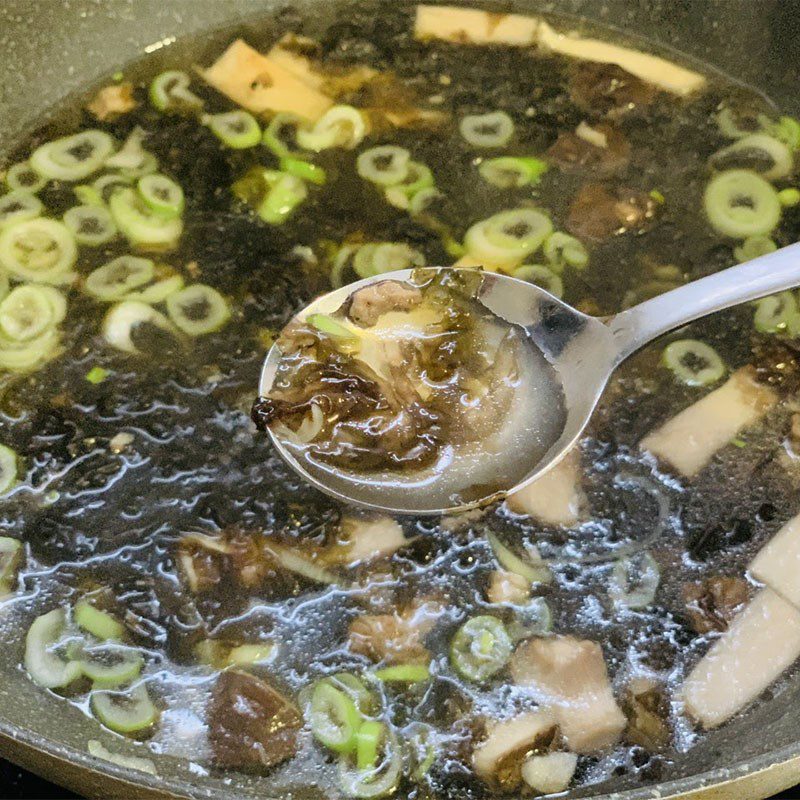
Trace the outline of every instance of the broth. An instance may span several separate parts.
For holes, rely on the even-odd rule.
[[[81,195],[84,206],[116,198],[128,231],[97,246],[80,245],[74,267],[53,267],[67,316],[58,324],[54,295],[30,319],[11,303],[7,324],[31,325],[45,315],[58,333],[22,372],[2,372],[2,440],[19,458],[19,474],[3,501],[3,536],[25,544],[18,580],[11,558],[0,557],[12,594],[3,604],[2,639],[24,665],[26,632],[36,617],[63,608],[71,643],[99,638],[77,624],[79,600],[105,613],[101,621],[141,655],[141,678],[159,720],[134,730],[127,752],[176,756],[190,775],[268,770],[276,792],[355,793],[355,759],[323,744],[311,733],[311,694],[325,677],[350,672],[349,687],[330,682],[316,695],[318,708],[354,693],[371,719],[375,759],[388,752],[381,779],[393,768],[391,731],[413,749],[385,792],[411,797],[489,797],[503,792],[497,775],[479,776],[474,755],[492,724],[546,705],[501,659],[504,643],[562,641],[546,631],[599,643],[615,694],[629,719],[610,714],[619,732],[599,749],[580,748],[570,785],[604,791],[669,777],[671,765],[705,734],[681,710],[682,681],[756,585],[745,573],[753,554],[798,510],[798,472],[791,397],[799,386],[789,298],[754,323],[752,307],[737,308],[691,325],[678,336],[710,344],[726,373],[750,366],[763,395],[752,420],[689,476],[637,446],[641,439],[723,382],[694,387],[696,346],[666,368],[657,342],[626,363],[615,376],[579,449],[578,481],[553,487],[544,508],[523,498],[454,520],[361,517],[310,488],[284,465],[248,419],[263,358],[275,335],[315,295],[376,268],[377,247],[392,267],[478,262],[502,242],[499,269],[541,268],[524,272],[588,313],[603,315],[737,262],[742,242],[716,231],[703,211],[711,156],[753,126],[780,125],[764,98],[709,72],[703,88],[680,97],[615,68],[529,47],[415,39],[413,8],[359,9],[310,41],[289,39],[288,55],[310,59],[337,103],[370,110],[370,130],[359,144],[304,151],[300,160],[324,169],[326,179],[262,145],[238,149],[222,143],[202,114],[226,114],[237,106],[194,75],[172,114],[153,108],[147,90],[159,71],[212,63],[239,34],[234,28],[143,59],[100,86],[130,85],[135,108],[101,121],[83,109],[99,86],[47,119],[7,160],[8,167],[61,136],[88,129],[110,135],[114,153],[127,141],[138,169],[143,148],[185,195],[184,210],[169,190],[149,199],[167,206],[160,218],[128,172],[123,187]],[[401,148],[433,172],[435,192],[414,214],[389,202],[384,188],[359,174],[358,155],[383,144]],[[562,240],[473,227],[508,209],[544,210]],[[132,168],[122,165],[72,181],[51,179],[37,192],[47,218],[58,219],[76,203],[74,187]],[[265,748],[225,699],[247,697],[288,734]],[[800,231],[799,207],[785,194],[780,219],[750,248],[795,242]],[[85,673],[42,700],[74,704],[91,716],[102,717]],[[524,757],[571,751],[561,732],[526,740]],[[144,251],[130,242],[137,213],[168,249]],[[646,679],[652,726],[644,732],[629,720],[644,718],[632,681]],[[82,655],[56,634],[58,663],[39,664],[49,676]],[[496,116],[461,132],[463,118],[503,111],[514,131],[506,142]],[[281,184],[291,202],[270,203],[270,191],[292,168],[308,177]],[[711,576],[739,581],[727,592],[686,588]],[[626,589],[654,587],[647,554],[658,566],[655,595],[633,604]],[[71,167],[87,155],[85,143],[60,153],[53,168]],[[151,258],[151,265],[127,261],[89,283],[88,276],[114,258]],[[303,34],[311,26],[289,12],[279,33]],[[249,30],[248,44],[267,53],[276,37]],[[4,323],[0,355],[19,352]],[[122,742],[97,722],[98,736],[114,751]],[[386,667],[414,667],[399,681],[378,672]],[[223,130],[229,142],[248,133],[238,122]],[[484,36],[501,35],[501,15],[485,25]],[[508,156],[529,160],[487,168],[488,160]],[[786,174],[770,180],[782,190],[793,188]],[[177,296],[175,278],[187,287],[210,286]],[[504,779],[518,788],[523,777],[512,769]]]

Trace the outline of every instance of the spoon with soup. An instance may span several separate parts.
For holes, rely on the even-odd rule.
[[[391,513],[442,514],[491,503],[539,478],[568,452],[583,432],[612,372],[628,356],[658,336],[708,314],[800,285],[800,243],[680,287],[604,320],[585,315],[531,283],[497,273],[455,268],[421,268],[373,276],[319,297],[291,320],[266,356],[252,415],[258,428],[267,432],[284,460],[308,482],[340,500]],[[686,353],[686,368],[703,370],[696,354]]]

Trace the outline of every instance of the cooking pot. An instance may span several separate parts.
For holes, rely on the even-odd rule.
[[[159,52],[165,63],[181,59],[182,37],[233,25],[246,37],[248,29],[281,24],[270,20],[285,6],[285,0],[17,0],[0,4],[0,155],[50,107],[80,87],[110,73],[146,52]],[[512,1],[500,4],[480,3],[485,8],[568,15],[570,27],[580,28],[594,21],[619,29],[631,41],[643,35],[667,56],[671,48],[710,64],[741,81],[761,89],[785,111],[800,116],[800,3],[796,0],[590,0]],[[155,758],[158,777],[95,759],[87,752],[87,741],[100,737],[95,723],[69,704],[49,700],[17,667],[17,648],[0,648],[0,755],[89,797],[149,797],[274,798],[269,776],[209,775],[188,771],[185,763],[168,757]],[[658,798],[764,798],[800,781],[800,675],[794,683],[741,718],[713,733],[664,771],[664,781],[658,785],[606,784],[602,791],[589,787],[573,791],[569,797]],[[294,7],[311,20],[309,32],[345,15],[338,0],[296,0]],[[374,3],[376,15],[381,13],[382,3]]]

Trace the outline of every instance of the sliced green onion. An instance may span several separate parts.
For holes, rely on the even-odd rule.
[[[16,483],[18,470],[18,458],[16,452],[10,448],[4,445],[0,445],[0,494],[5,494]]]
[[[480,115],[472,115],[464,117],[459,124],[459,129],[462,136],[469,144],[476,147],[487,148],[501,147],[507,144],[514,134],[514,123],[510,116],[501,110]]]
[[[332,107],[321,116],[312,127],[298,127],[296,137],[297,143],[303,149],[317,152],[336,147],[352,149],[362,142],[367,132],[367,125],[364,115],[356,108],[346,105],[338,105]]]
[[[564,285],[561,277],[548,267],[543,265],[523,265],[514,269],[511,273],[512,277],[529,282],[541,287],[554,296],[562,299],[564,291]]]
[[[552,612],[546,600],[541,597],[532,597],[524,606],[514,606],[514,617],[508,627],[509,634],[513,641],[518,642],[536,636],[543,636],[553,631],[553,619]]]
[[[385,242],[377,245],[371,255],[371,274],[382,274],[398,270],[424,266],[425,258],[423,254],[404,243]]]
[[[362,723],[356,734],[356,766],[359,771],[374,770],[377,765],[380,748],[386,734],[386,726],[382,721],[370,720]]]
[[[85,280],[84,287],[89,294],[103,301],[114,301],[122,298],[130,291],[148,283],[153,279],[155,267],[152,260],[135,256],[125,255],[116,258],[104,265],[94,270]]]
[[[270,224],[283,224],[291,214],[307,198],[307,189],[305,183],[299,178],[293,175],[267,170],[263,170],[264,178],[268,187],[268,190],[264,199],[258,207],[257,212],[261,219]]]
[[[793,170],[793,156],[791,151],[785,143],[771,136],[764,134],[752,134],[741,138],[733,144],[727,146],[711,156],[710,163],[717,168],[741,167],[751,169],[760,174],[767,180],[775,180],[785,177]]]
[[[433,187],[428,187],[415,192],[409,200],[409,212],[413,215],[417,215],[422,213],[437,199],[444,196],[439,190]]]
[[[559,267],[565,265],[580,269],[585,268],[589,262],[589,253],[581,241],[574,237],[561,232],[553,232],[546,240],[544,244],[544,254],[547,260],[555,270],[560,271]]]
[[[102,367],[96,366],[89,370],[84,377],[90,384],[97,385],[106,380],[109,375],[109,371]]]
[[[88,130],[52,141],[37,148],[30,157],[30,164],[37,173],[46,178],[65,181],[75,181],[83,179],[100,169],[113,150],[114,144],[112,137],[103,131],[95,130]]]
[[[228,654],[226,660],[228,665],[235,666],[247,666],[257,664],[266,664],[274,661],[278,653],[279,648],[275,643],[269,642],[254,644],[245,644],[232,648]]]
[[[76,198],[81,205],[96,207],[105,207],[105,202],[100,192],[91,185],[81,184],[76,186],[73,190]]]
[[[134,300],[154,305],[163,302],[173,294],[183,288],[185,283],[183,276],[176,274],[157,281],[138,290],[126,292],[122,297],[127,300]]]
[[[77,248],[73,235],[65,225],[52,219],[36,218],[15,223],[6,227],[0,231],[0,264],[9,274],[18,279],[44,283],[58,284],[70,282],[74,277],[70,270],[74,264],[77,256]]]
[[[103,334],[107,342],[117,349],[129,353],[138,353],[139,351],[132,339],[133,332],[141,325],[145,324],[157,327],[166,332],[174,334],[175,329],[167,317],[147,304],[137,301],[126,300],[113,306],[106,315],[103,324]]]
[[[725,136],[732,139],[739,139],[754,133],[753,129],[740,128],[730,108],[724,107],[717,115],[716,120],[721,133]]]
[[[296,177],[317,185],[324,185],[327,180],[327,173],[323,168],[310,162],[300,159],[288,156],[283,156],[280,161],[280,167],[282,171]]]
[[[288,112],[279,112],[272,119],[264,131],[262,141],[265,146],[279,158],[290,157],[296,157],[287,143],[285,132],[287,128],[296,128],[302,123],[302,119],[296,115]]]
[[[311,731],[315,738],[327,748],[340,753],[350,753],[356,748],[356,734],[362,723],[362,718],[352,699],[344,692],[325,681],[321,681],[315,686],[311,699],[309,710]]]
[[[409,150],[393,145],[383,145],[366,150],[358,156],[356,164],[358,174],[364,179],[381,186],[391,186],[402,183],[408,176],[411,161]]]
[[[543,160],[532,157],[499,157],[483,161],[479,167],[479,173],[484,180],[493,185],[500,188],[518,188],[530,185],[536,185],[548,168],[548,164]]]
[[[26,342],[39,336],[56,323],[56,312],[51,297],[40,286],[32,285],[23,285],[15,288],[0,302],[0,328],[4,334],[16,341]]]
[[[167,219],[154,213],[142,200],[138,192],[130,188],[124,188],[113,193],[109,201],[109,209],[118,227],[133,246],[164,249],[175,246],[183,231],[183,223],[179,217]]]
[[[749,237],[743,241],[741,245],[734,248],[734,255],[740,264],[777,250],[777,245],[770,237],[758,235]]]
[[[14,190],[0,197],[0,227],[17,222],[36,218],[42,213],[44,205],[35,194],[25,190]]]
[[[80,664],[73,660],[67,660],[54,650],[65,629],[67,619],[65,609],[58,608],[37,618],[32,624],[26,636],[24,663],[27,671],[32,680],[41,687],[52,689],[65,687],[76,680],[81,676]]]
[[[227,302],[219,292],[211,287],[203,284],[193,284],[186,288],[171,294],[166,301],[167,312],[173,323],[185,333],[191,336],[204,335],[218,330],[226,324],[230,317],[230,309]]]
[[[54,324],[58,324],[65,319],[67,312],[67,300],[64,293],[52,286],[43,285],[38,287],[41,293],[47,298],[51,305],[53,314],[53,320]]]
[[[150,100],[154,107],[161,111],[169,111],[185,109],[195,109],[203,106],[203,101],[189,90],[190,82],[190,77],[187,73],[176,70],[170,70],[157,75],[150,84],[149,91]]]
[[[492,677],[502,670],[508,662],[513,648],[513,644],[502,622],[496,617],[486,615],[474,617],[466,622],[456,633],[451,643],[450,658],[453,667],[461,676],[470,681],[481,683]]]
[[[704,194],[704,207],[711,226],[720,234],[734,238],[745,238],[751,236],[768,234],[779,224],[781,216],[781,207],[776,190],[763,178],[753,172],[745,170],[730,170],[719,174],[710,181]]]
[[[680,381],[690,386],[704,386],[715,382],[722,378],[726,372],[725,364],[715,350],[707,344],[701,341],[689,339],[674,341],[664,349],[662,356],[662,361]]]
[[[405,737],[406,749],[411,765],[411,777],[417,781],[421,781],[430,770],[437,756],[436,740],[437,736],[435,729],[431,726],[424,723],[413,723],[404,731]]]
[[[495,534],[487,531],[486,538],[500,566],[505,570],[519,575],[532,583],[540,583],[547,584],[552,582],[553,578],[552,572],[540,558],[537,563],[533,563],[528,559],[523,559],[502,543]]]
[[[430,169],[424,164],[411,160],[408,165],[408,173],[402,182],[388,187],[385,191],[385,195],[388,202],[396,207],[403,209],[410,209],[411,199],[422,190],[432,188],[434,184],[434,176]]]
[[[365,717],[373,716],[380,708],[380,698],[367,685],[361,678],[350,673],[340,672],[326,679],[335,687],[345,692],[353,701],[361,714]]]
[[[416,683],[430,680],[431,674],[429,666],[422,664],[400,664],[382,668],[374,672],[375,677],[379,680],[386,683],[392,682],[409,683]]]
[[[759,332],[770,333],[787,332],[795,325],[800,313],[794,293],[786,291],[781,293],[764,298],[756,302],[756,311],[754,317],[754,326]]]
[[[176,182],[164,175],[155,173],[141,177],[137,185],[140,194],[145,203],[154,213],[166,218],[173,218],[179,216],[184,210],[185,200],[183,190]]]
[[[401,750],[394,731],[387,727],[383,739],[383,756],[380,763],[373,769],[359,770],[353,770],[346,756],[341,758],[339,764],[339,772],[340,786],[345,795],[355,798],[378,798],[387,796],[395,792],[402,776],[403,760]]]
[[[24,556],[24,549],[21,541],[8,537],[0,537],[0,599],[15,591],[19,572]]]
[[[329,315],[318,313],[309,315],[306,319],[306,322],[317,330],[334,339],[356,343],[358,343],[358,336],[350,329],[341,324]]]
[[[47,178],[41,175],[31,166],[29,162],[20,162],[10,167],[7,172],[5,178],[7,186],[13,191],[25,191],[34,193],[39,191],[47,185]]]
[[[63,222],[72,233],[79,244],[90,246],[99,246],[112,240],[117,235],[117,229],[110,212],[104,206],[82,205],[70,209],[64,214]]]
[[[105,160],[105,168],[121,169],[127,177],[133,178],[153,172],[158,167],[154,156],[143,148],[143,143],[146,133],[141,127],[136,127],[130,134],[119,151]]]
[[[97,608],[83,598],[75,606],[73,614],[75,623],[84,630],[101,640],[119,640],[124,636],[125,630],[124,626],[109,613]]]
[[[104,690],[93,691],[90,696],[92,710],[99,721],[109,729],[118,733],[127,734],[138,733],[152,727],[158,719],[159,713],[154,705],[144,684],[139,684],[130,690],[123,692]]]
[[[642,609],[652,604],[660,581],[660,567],[650,553],[645,553],[618,561],[614,566],[611,577],[610,596],[615,605],[631,609]]]
[[[778,199],[783,207],[794,207],[800,204],[800,189],[794,188],[787,188],[778,192]]]
[[[523,208],[501,212],[472,226],[465,235],[465,245],[469,254],[479,261],[485,260],[488,265],[509,266],[520,262],[537,250],[552,230],[552,223],[546,214],[535,209]]]
[[[204,117],[204,122],[223,144],[233,149],[246,149],[258,145],[262,139],[262,133],[259,123],[252,114],[243,110],[236,110]]]
[[[786,116],[782,116],[777,123],[773,122],[763,115],[759,115],[759,120],[765,130],[773,136],[783,142],[793,150],[800,150],[800,121],[792,117]]]
[[[85,649],[82,653],[80,664],[83,675],[92,681],[94,689],[117,689],[135,680],[141,673],[144,664],[144,660],[141,652],[134,648],[117,645],[104,645]]]
[[[39,336],[23,343],[0,335],[0,368],[22,373],[35,369],[54,356],[58,350],[60,340],[57,328],[50,328]]]
[[[124,175],[114,173],[110,173],[99,176],[90,186],[100,196],[102,203],[107,203],[111,196],[117,189],[126,188],[130,186],[132,179]],[[95,203],[88,203],[80,197],[82,203],[93,204]]]

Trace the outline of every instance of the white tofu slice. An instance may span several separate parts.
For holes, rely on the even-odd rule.
[[[800,656],[800,611],[771,589],[765,588],[755,596],[687,677],[682,690],[686,712],[706,729],[717,727],[750,704]]]
[[[514,14],[495,13],[481,10],[447,6],[437,6],[417,5],[414,37],[420,40],[436,39],[460,43],[483,44],[503,44],[515,46],[526,46],[535,44],[540,22],[537,18]]]
[[[750,565],[749,570],[754,578],[765,584],[795,606],[800,609],[800,513],[784,525],[770,541],[759,552]]]
[[[617,742],[626,724],[625,716],[615,700],[600,645],[595,642],[567,636],[555,636],[546,638],[535,638],[521,644],[514,653],[510,663],[511,676],[517,685],[529,687],[535,691],[538,701],[552,710],[570,750],[577,753],[592,753],[610,746]]]
[[[642,439],[639,446],[666,462],[687,477],[694,476],[707,465],[715,453],[731,441],[742,429],[755,423],[778,400],[775,391],[752,380],[750,369],[744,368],[733,373],[726,383],[687,408]]]
[[[619,46],[602,41],[556,31],[543,20],[538,27],[538,42],[541,47],[553,52],[583,60],[614,64],[641,79],[671,93],[681,96],[686,96],[701,89],[706,83],[705,77],[701,74],[678,65],[665,59],[633,49]]]
[[[506,503],[507,508],[514,513],[532,516],[544,524],[570,526],[582,520],[586,499],[580,481],[580,455],[577,448],[566,455],[562,461],[533,483],[508,496]]]
[[[542,709],[520,715],[509,720],[498,722],[490,727],[486,739],[477,746],[473,753],[473,767],[476,774],[486,781],[491,781],[503,761],[510,756],[532,748],[538,740],[551,733],[557,724],[555,717],[549,712]]]
[[[288,70],[284,66],[261,54],[241,39],[233,42],[209,69],[199,70],[202,77],[211,85],[239,105],[254,113],[275,112],[290,112],[314,122],[333,105],[333,100]]]

